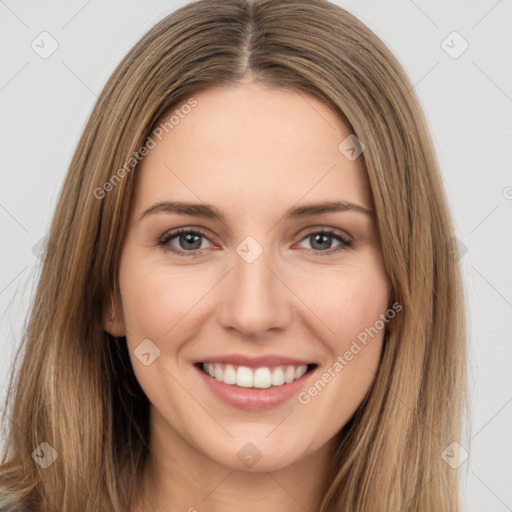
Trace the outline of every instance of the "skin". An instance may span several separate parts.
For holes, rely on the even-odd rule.
[[[120,296],[115,301],[115,318],[110,326],[111,307],[105,317],[105,329],[117,336],[126,335],[134,372],[150,402],[151,457],[144,477],[145,505],[135,503],[132,510],[236,512],[244,502],[244,511],[291,512],[299,509],[318,510],[336,443],[336,434],[351,418],[369,390],[379,364],[385,330],[381,330],[308,404],[300,404],[296,396],[279,406],[260,412],[239,410],[214,398],[191,363],[209,356],[237,353],[253,355],[284,354],[316,362],[319,366],[304,388],[310,387],[346,351],[360,332],[373,325],[388,308],[390,285],[385,271],[374,217],[353,211],[332,212],[290,220],[281,218],[288,208],[328,200],[346,200],[370,209],[372,205],[358,161],[349,161],[337,147],[350,133],[331,109],[313,97],[288,89],[248,82],[229,88],[213,88],[196,95],[197,105],[141,162],[134,205],[119,269]],[[140,218],[143,211],[161,200],[211,204],[224,212],[227,222],[162,212]],[[199,255],[178,257],[157,244],[158,239],[178,227],[205,229]],[[251,264],[238,255],[236,248],[249,235],[263,248],[263,253]],[[315,232],[330,227],[353,241],[353,246],[333,253],[342,244],[332,236],[321,246],[315,244]],[[144,339],[149,339],[160,349],[160,355],[147,367],[133,353]],[[236,454],[248,441],[254,444],[263,456],[252,468],[245,467]],[[179,234],[167,243],[178,250],[193,252]]]

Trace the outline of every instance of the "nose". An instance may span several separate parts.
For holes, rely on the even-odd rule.
[[[237,332],[238,334],[252,339],[263,338],[268,335],[274,336],[280,330],[286,329],[290,322],[292,316],[291,311],[291,292],[280,275],[276,265],[271,256],[271,251],[264,250],[255,261],[249,262],[234,252],[234,267],[224,281],[224,285],[218,316],[220,324],[226,329]]]

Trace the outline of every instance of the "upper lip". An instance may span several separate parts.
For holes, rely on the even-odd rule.
[[[240,354],[229,354],[209,357],[196,361],[195,364],[202,363],[225,363],[237,366],[244,366],[253,368],[269,366],[288,365],[297,366],[315,364],[311,361],[305,360],[282,355],[273,354],[258,356],[251,356]]]

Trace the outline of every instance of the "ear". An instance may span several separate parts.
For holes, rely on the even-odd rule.
[[[103,310],[103,325],[105,331],[115,337],[122,337],[126,335],[125,325],[121,300],[117,295],[109,291],[105,296]]]

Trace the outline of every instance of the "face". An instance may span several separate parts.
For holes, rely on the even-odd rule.
[[[379,364],[384,334],[381,321],[388,307],[390,289],[383,262],[372,206],[359,164],[342,143],[350,133],[333,111],[313,97],[256,83],[245,83],[232,88],[213,88],[194,96],[198,104],[188,112],[147,154],[138,170],[136,196],[119,269],[120,300],[115,303],[117,320],[107,330],[116,335],[126,335],[134,372],[151,404],[152,444],[184,446],[191,456],[229,468],[247,470],[255,459],[254,471],[278,470],[333,447],[333,438],[354,413],[369,390]],[[345,204],[342,208],[311,208],[322,203]]]

